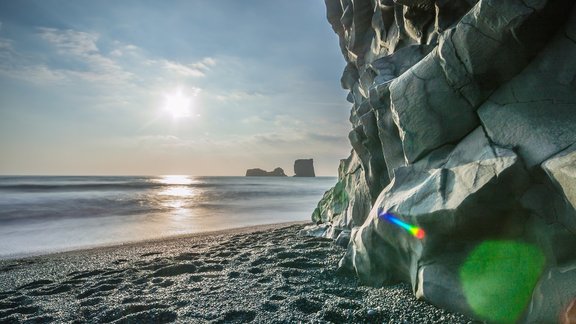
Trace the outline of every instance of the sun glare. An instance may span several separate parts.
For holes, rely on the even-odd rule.
[[[165,175],[158,179],[159,184],[160,183],[170,185],[188,185],[193,183],[192,179],[188,176],[184,175]]]
[[[162,109],[171,116],[175,119],[179,119],[193,116],[191,113],[192,98],[188,96],[180,88],[172,92],[165,94]]]

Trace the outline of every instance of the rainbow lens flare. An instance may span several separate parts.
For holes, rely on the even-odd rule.
[[[425,237],[425,233],[423,229],[422,229],[417,226],[406,223],[402,221],[389,212],[383,212],[382,210],[379,214],[379,217],[388,221],[391,223],[396,225],[406,230],[407,231],[415,237],[419,239],[423,239]]]

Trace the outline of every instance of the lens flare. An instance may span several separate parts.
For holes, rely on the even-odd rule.
[[[381,211],[379,213],[379,217],[380,219],[384,219],[404,229],[414,236],[415,237],[419,239],[423,239],[425,236],[425,231],[417,226],[406,223],[402,221],[389,212],[385,212]]]
[[[510,240],[490,240],[482,242],[469,254],[459,270],[461,287],[471,310],[479,317],[493,323],[517,323],[526,309],[529,305],[533,291],[545,267],[546,259],[540,248],[532,244]]]

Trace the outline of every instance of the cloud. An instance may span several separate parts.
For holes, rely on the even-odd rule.
[[[215,97],[218,101],[227,102],[237,102],[249,100],[254,99],[259,99],[264,97],[266,96],[262,93],[257,91],[245,91],[233,90],[233,91],[223,94],[216,95]]]
[[[285,144],[289,144],[297,148],[301,148],[303,144],[309,145],[322,144],[330,145],[333,144],[348,144],[345,136],[330,134],[310,132],[299,133],[297,132],[290,132],[288,133],[274,133],[260,134],[253,136],[252,141],[255,144],[266,144],[274,146]]]
[[[30,81],[36,83],[50,82],[51,83],[61,81],[67,77],[62,72],[51,69],[44,64],[30,62],[30,58],[18,52],[14,47],[14,41],[10,39],[0,37],[0,75]]]
[[[181,139],[179,137],[171,135],[148,135],[144,136],[141,136],[136,138],[136,142],[137,142],[142,145],[146,146],[151,145],[155,145],[172,144],[181,142]]]
[[[162,60],[161,63],[166,70],[167,68],[167,70],[186,77],[204,77],[206,74],[201,70],[197,68],[186,66],[186,65],[171,61],[166,60]]]
[[[57,47],[61,54],[70,54],[78,56],[89,56],[94,54],[98,54],[99,51],[96,43],[99,38],[99,34],[72,30],[61,30],[53,28],[39,27],[38,30],[41,38]]]
[[[99,33],[69,29],[62,29],[43,27],[35,28],[36,35],[50,48],[44,49],[41,55],[34,52],[19,52],[13,47],[17,44],[12,40],[0,37],[0,74],[38,84],[52,85],[56,82],[77,86],[79,81],[88,82],[88,86],[108,89],[107,94],[124,90],[124,97],[129,96],[128,88],[134,94],[145,95],[169,83],[183,82],[189,79],[202,78],[217,64],[217,60],[211,57],[205,57],[187,64],[163,58],[154,57],[141,48],[115,40],[110,42],[102,41]],[[102,47],[107,48],[107,52],[103,52]]]
[[[192,64],[191,66],[194,68],[201,70],[209,70],[210,68],[211,67],[216,65],[216,60],[210,57],[206,57],[200,61]]]
[[[312,141],[318,142],[320,143],[324,143],[328,145],[337,144],[348,144],[348,140],[346,136],[342,136],[342,134],[337,135],[329,134],[318,133],[308,132],[305,136]]]
[[[167,74],[167,79],[171,76],[190,78],[205,77],[207,72],[216,64],[216,60],[210,57],[204,58],[197,62],[188,64],[166,59],[150,58],[144,50],[132,44],[124,44],[118,41],[112,42],[113,49],[107,55],[101,52],[98,43],[100,36],[96,33],[42,27],[38,29],[41,38],[55,47],[60,56],[85,63],[89,70],[68,69],[67,74],[90,81],[112,81],[117,82],[128,81],[133,78],[146,78],[146,74],[157,75]],[[119,59],[128,57],[129,61],[120,63]],[[142,65],[148,66],[148,70],[140,69]],[[130,69],[139,71],[129,71]]]
[[[114,49],[110,51],[110,56],[115,57],[121,57],[126,55],[130,55],[138,52],[142,50],[136,46],[131,44],[124,44],[118,41],[114,41],[113,43]]]
[[[259,116],[249,116],[249,117],[241,119],[240,122],[244,124],[248,124],[252,125],[266,123],[266,120],[265,120]]]
[[[4,39],[0,38],[0,50],[8,51],[12,51],[13,49],[12,43],[10,40],[6,39]]]
[[[40,37],[56,48],[58,54],[63,57],[73,60],[79,61],[86,64],[88,68],[85,70],[66,68],[62,68],[63,72],[68,74],[69,76],[79,78],[87,81],[119,83],[128,80],[132,78],[132,73],[126,71],[112,59],[103,55],[98,47],[97,42],[99,38],[99,34],[80,31],[40,27],[38,29]]]
[[[151,60],[150,62],[153,64],[160,64],[167,70],[186,77],[205,77],[207,72],[210,71],[211,67],[216,66],[216,60],[210,57],[206,57],[199,61],[194,63],[189,64],[185,64],[178,62],[167,60],[166,59],[160,60]]]

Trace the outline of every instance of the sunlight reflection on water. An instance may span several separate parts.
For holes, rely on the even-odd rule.
[[[336,178],[299,178],[199,177],[183,175],[161,176],[87,177],[0,177],[0,259],[8,255],[20,255],[52,251],[61,251],[105,244],[127,242],[252,225],[307,220],[325,191],[336,182]]]
[[[189,185],[193,183],[193,181],[190,176],[182,175],[167,175],[163,176],[159,179],[157,179],[158,182],[162,184],[173,185]]]
[[[162,190],[157,193],[157,197],[161,206],[167,208],[173,209],[177,212],[174,215],[180,218],[188,215],[190,211],[185,208],[193,197],[197,194],[197,189],[190,187],[194,182],[191,177],[183,175],[167,175],[157,180],[158,182],[167,185],[171,186]]]

